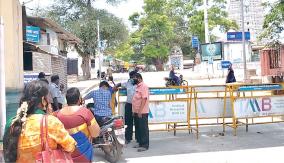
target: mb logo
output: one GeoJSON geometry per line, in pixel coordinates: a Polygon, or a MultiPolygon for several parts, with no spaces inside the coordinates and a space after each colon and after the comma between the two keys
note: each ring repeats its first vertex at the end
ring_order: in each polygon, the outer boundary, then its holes
{"type": "Polygon", "coordinates": [[[253,112],[269,111],[271,111],[272,107],[271,103],[271,99],[269,98],[262,98],[262,99],[258,101],[257,99],[249,99],[247,104],[248,108],[251,108],[253,112]]]}

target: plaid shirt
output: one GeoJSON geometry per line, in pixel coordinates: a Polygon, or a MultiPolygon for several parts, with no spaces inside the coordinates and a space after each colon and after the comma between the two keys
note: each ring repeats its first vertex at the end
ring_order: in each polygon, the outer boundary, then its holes
{"type": "Polygon", "coordinates": [[[86,99],[90,99],[92,98],[94,102],[94,108],[92,109],[95,115],[99,116],[103,116],[103,117],[107,116],[111,116],[112,114],[112,110],[110,106],[111,98],[111,92],[109,90],[101,89],[100,87],[100,89],[93,91],[92,91],[84,98],[86,99]]]}

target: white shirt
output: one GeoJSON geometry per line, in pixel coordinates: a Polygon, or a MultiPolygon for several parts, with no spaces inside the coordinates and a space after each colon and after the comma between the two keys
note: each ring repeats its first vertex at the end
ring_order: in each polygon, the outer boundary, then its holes
{"type": "Polygon", "coordinates": [[[51,94],[52,100],[51,104],[52,102],[53,104],[53,98],[57,98],[58,103],[64,104],[64,100],[65,101],[63,96],[58,86],[54,83],[50,83],[49,88],[51,94]]]}
{"type": "Polygon", "coordinates": [[[122,85],[122,87],[126,88],[127,92],[127,101],[125,102],[132,104],[132,100],[135,93],[136,87],[136,85],[133,85],[130,81],[130,79],[128,82],[120,84],[122,85]]]}

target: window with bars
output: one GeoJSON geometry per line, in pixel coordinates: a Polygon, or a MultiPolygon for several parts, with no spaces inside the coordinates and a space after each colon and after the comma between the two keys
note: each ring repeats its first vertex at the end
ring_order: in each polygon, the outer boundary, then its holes
{"type": "Polygon", "coordinates": [[[273,49],[268,52],[269,57],[270,69],[282,68],[281,67],[281,57],[280,48],[276,48],[278,49],[273,49]]]}

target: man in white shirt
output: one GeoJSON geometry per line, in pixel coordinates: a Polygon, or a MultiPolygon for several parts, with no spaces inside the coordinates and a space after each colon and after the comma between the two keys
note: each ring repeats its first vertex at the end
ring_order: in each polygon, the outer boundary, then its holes
{"type": "Polygon", "coordinates": [[[57,75],[52,75],[51,78],[51,82],[49,86],[50,87],[50,91],[52,99],[51,105],[52,104],[53,111],[57,111],[57,110],[61,109],[64,102],[64,98],[61,93],[59,86],[59,76],[57,75]]]}
{"type": "MultiPolygon", "coordinates": [[[[127,126],[125,130],[125,136],[126,144],[130,143],[132,139],[133,135],[133,124],[134,118],[133,120],[132,105],[132,100],[135,93],[136,85],[133,84],[133,77],[136,73],[135,71],[131,71],[129,74],[130,78],[127,82],[116,85],[119,87],[120,86],[124,88],[126,88],[127,94],[127,100],[125,106],[125,123],[127,126]]],[[[137,139],[137,135],[135,135],[136,140],[137,139]]]]}

